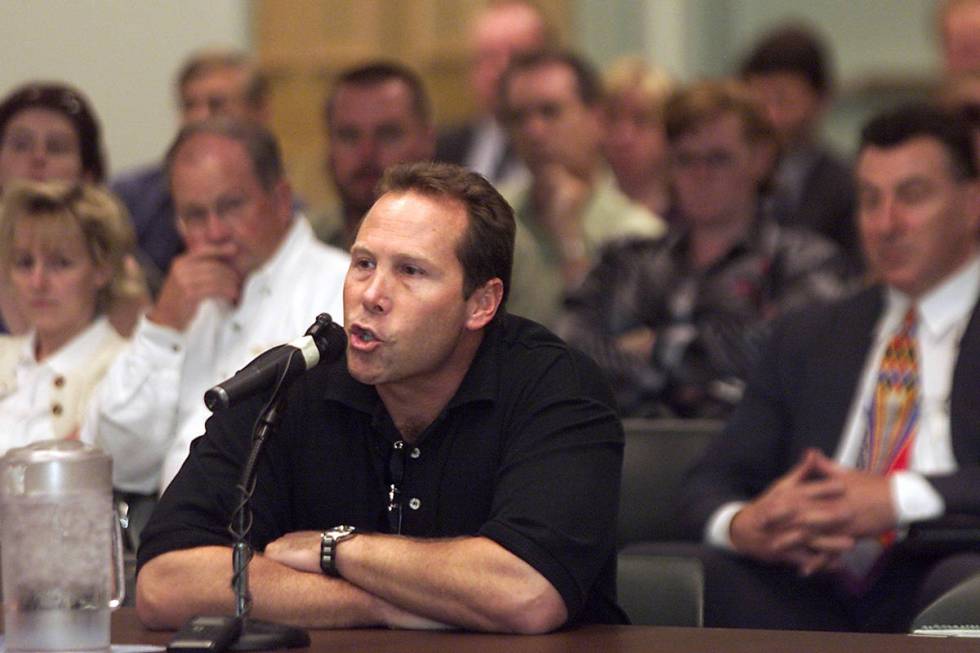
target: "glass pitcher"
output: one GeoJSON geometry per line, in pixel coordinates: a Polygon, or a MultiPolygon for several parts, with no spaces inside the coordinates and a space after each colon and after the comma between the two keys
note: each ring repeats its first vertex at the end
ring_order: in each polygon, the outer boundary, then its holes
{"type": "Polygon", "coordinates": [[[108,651],[110,646],[110,611],[122,603],[124,584],[120,528],[112,504],[111,458],[95,447],[70,439],[39,442],[9,451],[0,461],[0,552],[4,606],[6,651],[108,651]]]}

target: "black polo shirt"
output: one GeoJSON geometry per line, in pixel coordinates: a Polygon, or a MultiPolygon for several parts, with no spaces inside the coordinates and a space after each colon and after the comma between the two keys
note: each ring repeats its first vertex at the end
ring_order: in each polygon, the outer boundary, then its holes
{"type": "MultiPolygon", "coordinates": [[[[615,603],[615,526],[624,438],[609,389],[596,364],[535,323],[507,314],[488,330],[469,370],[449,404],[414,444],[403,443],[374,387],[355,382],[343,361],[314,368],[289,389],[283,423],[267,443],[258,467],[251,543],[259,550],[284,533],[350,524],[364,530],[433,538],[478,535],[492,539],[531,565],[554,585],[566,603],[570,623],[625,623],[625,618],[615,603]]],[[[204,436],[193,441],[189,457],[163,497],[143,533],[139,564],[170,550],[231,543],[227,528],[237,498],[236,487],[262,398],[209,418],[204,436]]]]}

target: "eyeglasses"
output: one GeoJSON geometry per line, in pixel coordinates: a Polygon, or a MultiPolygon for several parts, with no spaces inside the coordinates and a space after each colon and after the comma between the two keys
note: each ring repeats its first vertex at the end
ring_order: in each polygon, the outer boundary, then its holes
{"type": "Polygon", "coordinates": [[[388,463],[388,496],[387,515],[390,533],[401,534],[402,514],[401,487],[404,480],[405,468],[405,443],[401,439],[392,444],[392,448],[389,454],[388,463]]]}

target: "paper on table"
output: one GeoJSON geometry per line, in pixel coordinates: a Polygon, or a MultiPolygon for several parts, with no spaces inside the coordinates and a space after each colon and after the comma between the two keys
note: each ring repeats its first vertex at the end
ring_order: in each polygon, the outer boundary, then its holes
{"type": "MultiPolygon", "coordinates": [[[[112,653],[155,653],[165,651],[164,647],[156,645],[142,644],[134,645],[112,645],[111,648],[112,653]]],[[[4,639],[4,635],[0,634],[0,653],[5,653],[6,649],[4,639]]]]}
{"type": "Polygon", "coordinates": [[[941,624],[939,625],[933,625],[923,626],[914,630],[912,634],[916,635],[944,637],[971,637],[975,638],[980,637],[980,625],[974,624],[964,624],[960,625],[952,624],[941,624]]]}

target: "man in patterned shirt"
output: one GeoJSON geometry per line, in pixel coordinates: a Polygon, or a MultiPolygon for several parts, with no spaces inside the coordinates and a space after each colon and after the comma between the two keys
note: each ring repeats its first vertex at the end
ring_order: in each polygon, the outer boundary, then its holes
{"type": "Polygon", "coordinates": [[[708,81],[683,89],[667,102],[665,124],[671,155],[674,201],[671,231],[662,239],[623,239],[608,245],[581,288],[569,297],[558,330],[567,340],[593,356],[606,371],[616,389],[623,416],[725,417],[739,400],[745,375],[755,358],[769,319],[786,310],[815,300],[837,298],[845,289],[845,262],[835,245],[811,232],[778,226],[765,210],[760,191],[773,162],[774,146],[770,128],[757,106],[736,82],[708,81]]]}

